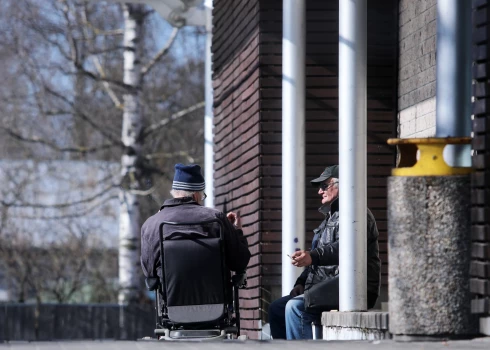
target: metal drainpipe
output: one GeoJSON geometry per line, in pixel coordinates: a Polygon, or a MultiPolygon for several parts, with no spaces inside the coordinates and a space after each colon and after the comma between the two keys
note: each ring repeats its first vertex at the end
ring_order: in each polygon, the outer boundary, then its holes
{"type": "Polygon", "coordinates": [[[339,210],[340,214],[339,251],[339,304],[340,311],[365,311],[367,307],[367,269],[366,265],[367,203],[367,160],[366,149],[367,139],[366,135],[367,129],[367,34],[367,0],[348,1],[339,0],[339,178],[339,210]]]}
{"type": "MultiPolygon", "coordinates": [[[[471,136],[471,68],[472,61],[471,40],[471,1],[451,0],[437,0],[437,45],[436,68],[437,72],[436,101],[436,137],[446,137],[471,136]]],[[[471,166],[471,145],[459,146],[447,145],[444,154],[444,160],[451,166],[471,166]]]]}
{"type": "Polygon", "coordinates": [[[305,242],[305,51],[306,29],[306,5],[304,0],[283,0],[283,17],[282,66],[283,70],[282,81],[282,256],[282,295],[288,295],[302,269],[293,266],[290,259],[286,255],[291,253],[298,249],[304,249],[305,242]]]}
{"type": "Polygon", "coordinates": [[[213,98],[212,75],[212,55],[211,51],[212,39],[212,16],[213,0],[206,0],[205,3],[206,25],[206,46],[205,69],[205,135],[204,155],[205,159],[205,179],[206,185],[205,192],[207,195],[204,206],[214,208],[214,197],[213,160],[214,156],[213,145],[213,98]]]}

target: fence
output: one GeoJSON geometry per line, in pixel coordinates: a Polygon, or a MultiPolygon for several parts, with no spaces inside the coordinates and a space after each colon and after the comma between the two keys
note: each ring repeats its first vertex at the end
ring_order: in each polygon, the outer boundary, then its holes
{"type": "Polygon", "coordinates": [[[2,304],[0,308],[0,341],[21,341],[76,339],[104,339],[133,340],[148,336],[153,336],[155,324],[154,306],[148,305],[120,306],[116,304],[42,304],[38,307],[33,304],[2,304]]]}

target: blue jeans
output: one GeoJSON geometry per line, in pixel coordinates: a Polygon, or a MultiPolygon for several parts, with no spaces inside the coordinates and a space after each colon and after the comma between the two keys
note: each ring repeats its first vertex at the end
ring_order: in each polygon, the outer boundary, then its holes
{"type": "Polygon", "coordinates": [[[269,306],[269,320],[273,339],[286,339],[290,340],[301,339],[313,339],[311,322],[319,322],[321,317],[321,312],[315,313],[306,312],[304,308],[304,296],[301,295],[296,297],[286,296],[276,300],[269,306]]]}

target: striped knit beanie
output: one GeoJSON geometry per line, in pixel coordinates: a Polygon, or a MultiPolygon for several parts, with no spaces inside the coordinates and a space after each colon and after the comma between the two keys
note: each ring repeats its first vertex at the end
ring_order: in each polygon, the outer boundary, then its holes
{"type": "Polygon", "coordinates": [[[193,192],[203,191],[205,188],[205,181],[202,175],[200,166],[196,164],[192,164],[186,165],[179,163],[175,165],[175,173],[172,186],[172,189],[193,192]]]}

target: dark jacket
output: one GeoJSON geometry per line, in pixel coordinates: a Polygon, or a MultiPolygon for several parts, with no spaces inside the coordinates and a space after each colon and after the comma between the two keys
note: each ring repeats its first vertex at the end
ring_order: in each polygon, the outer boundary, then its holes
{"type": "Polygon", "coordinates": [[[235,228],[226,217],[225,214],[217,210],[201,206],[190,197],[184,198],[176,198],[165,201],[159,212],[147,219],[143,225],[141,231],[141,261],[143,272],[146,277],[154,277],[161,276],[160,252],[159,239],[159,226],[162,221],[179,222],[193,222],[204,221],[217,218],[223,223],[224,227],[225,253],[225,260],[229,269],[233,271],[244,271],[250,259],[250,254],[247,241],[243,234],[242,230],[235,228]]]}
{"type": "MultiPolygon", "coordinates": [[[[306,268],[297,280],[295,285],[299,284],[304,285],[306,290],[312,285],[325,280],[335,278],[339,273],[339,205],[338,199],[332,203],[329,212],[324,212],[323,207],[318,210],[325,215],[325,219],[318,228],[314,230],[314,236],[310,253],[312,260],[312,265],[306,268]]],[[[379,297],[380,287],[380,270],[381,262],[379,258],[378,237],[379,235],[374,216],[368,208],[367,213],[367,292],[379,297]]]]}

